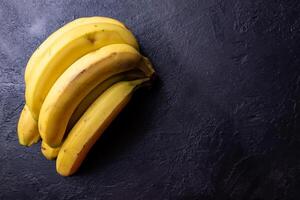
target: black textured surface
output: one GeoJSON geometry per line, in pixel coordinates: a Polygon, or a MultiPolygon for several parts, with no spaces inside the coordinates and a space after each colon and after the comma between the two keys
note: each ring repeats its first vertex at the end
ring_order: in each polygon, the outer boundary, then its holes
{"type": "Polygon", "coordinates": [[[192,0],[188,1],[176,0],[157,1],[143,0],[123,1],[119,0],[103,1],[65,1],[1,0],[0,5],[0,120],[1,124],[0,143],[0,199],[180,199],[212,199],[293,200],[300,199],[300,135],[300,93],[300,2],[296,0],[276,0],[272,1],[260,0],[192,0]],[[40,143],[28,149],[17,144],[16,125],[23,104],[24,84],[23,77],[25,65],[34,49],[52,32],[67,22],[79,17],[95,15],[111,16],[125,22],[132,30],[138,38],[144,54],[150,57],[154,64],[160,78],[152,90],[139,92],[130,104],[112,125],[93,149],[79,172],[74,177],[64,178],[55,173],[55,163],[45,159],[40,152],[40,143]]]}

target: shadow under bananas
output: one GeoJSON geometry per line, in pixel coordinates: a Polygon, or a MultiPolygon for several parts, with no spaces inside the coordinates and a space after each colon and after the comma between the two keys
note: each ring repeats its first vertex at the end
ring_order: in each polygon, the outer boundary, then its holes
{"type": "Polygon", "coordinates": [[[143,88],[135,92],[132,98],[128,104],[121,112],[105,131],[89,152],[85,160],[83,161],[82,165],[78,171],[74,176],[78,175],[78,176],[91,174],[95,174],[95,171],[102,171],[103,168],[110,163],[119,156],[142,138],[143,138],[143,133],[148,129],[152,127],[149,124],[153,115],[154,110],[153,106],[158,106],[152,102],[158,95],[160,87],[161,89],[162,84],[161,80],[156,76],[151,88],[143,88]]]}

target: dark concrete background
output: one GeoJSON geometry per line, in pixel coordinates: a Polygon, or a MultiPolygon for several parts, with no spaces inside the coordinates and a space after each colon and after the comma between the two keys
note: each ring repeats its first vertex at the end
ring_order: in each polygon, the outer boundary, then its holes
{"type": "Polygon", "coordinates": [[[211,199],[292,200],[300,199],[300,92],[300,2],[296,0],[276,0],[272,1],[260,0],[191,0],[187,1],[175,0],[157,1],[153,0],[65,1],[1,0],[0,5],[0,186],[0,199],[135,199],[211,199]],[[52,32],[67,22],[79,17],[94,15],[111,16],[125,22],[139,39],[143,53],[151,58],[160,78],[151,91],[140,91],[95,146],[80,170],[75,176],[67,178],[59,176],[55,171],[55,162],[46,160],[40,152],[40,143],[28,149],[19,145],[16,134],[16,126],[20,111],[24,103],[24,68],[34,49],[52,32]]]}

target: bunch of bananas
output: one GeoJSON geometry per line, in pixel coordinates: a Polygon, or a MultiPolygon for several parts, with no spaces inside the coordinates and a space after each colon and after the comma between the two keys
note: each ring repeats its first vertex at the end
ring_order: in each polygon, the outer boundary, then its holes
{"type": "Polygon", "coordinates": [[[149,84],[155,72],[149,60],[140,54],[137,40],[124,24],[117,20],[105,17],[88,17],[77,19],[67,24],[49,36],[33,54],[28,62],[25,73],[25,82],[26,86],[25,95],[26,103],[21,113],[18,125],[18,136],[20,144],[28,146],[38,142],[41,137],[41,150],[46,159],[56,159],[56,171],[63,176],[69,176],[76,172],[89,151],[93,145],[112,121],[129,101],[134,91],[141,86],[149,84]]]}

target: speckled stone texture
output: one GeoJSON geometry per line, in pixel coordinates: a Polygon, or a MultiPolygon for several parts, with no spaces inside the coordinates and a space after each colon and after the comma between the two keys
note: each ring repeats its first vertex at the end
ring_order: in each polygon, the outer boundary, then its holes
{"type": "Polygon", "coordinates": [[[0,199],[65,200],[82,199],[156,199],[172,199],[293,200],[300,200],[300,25],[300,0],[295,0],[191,0],[187,1],[177,0],[139,0],[123,1],[119,0],[101,1],[92,0],[82,1],[67,0],[63,1],[1,0],[0,5],[0,169],[0,199]],[[79,17],[95,15],[111,16],[125,22],[139,39],[143,53],[152,59],[159,77],[151,91],[139,91],[132,101],[110,127],[92,150],[79,172],[75,176],[66,178],[59,176],[55,171],[55,162],[46,160],[40,152],[40,143],[29,148],[19,146],[16,133],[16,126],[20,111],[24,103],[24,68],[30,56],[37,46],[52,32],[67,22],[79,17]]]}

